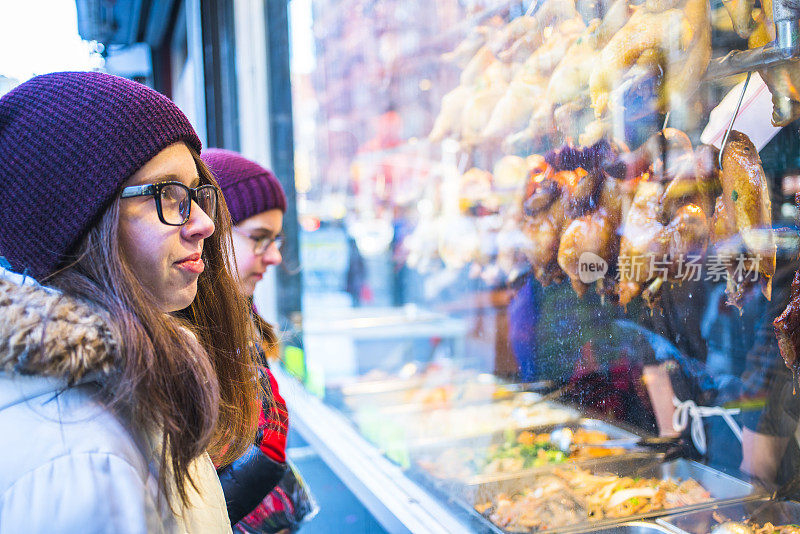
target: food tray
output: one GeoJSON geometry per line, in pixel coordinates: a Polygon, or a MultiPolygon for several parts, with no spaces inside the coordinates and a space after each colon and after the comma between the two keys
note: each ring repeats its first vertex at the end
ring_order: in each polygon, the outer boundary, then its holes
{"type": "MultiPolygon", "coordinates": [[[[439,463],[443,455],[450,451],[461,449],[468,451],[486,451],[491,445],[504,443],[506,439],[505,431],[475,438],[467,438],[433,445],[421,446],[409,449],[409,454],[415,470],[424,475],[447,484],[478,484],[502,475],[517,477],[550,468],[554,464],[550,464],[526,469],[493,474],[485,474],[477,473],[466,476],[438,476],[421,465],[422,462],[439,463]]],[[[514,431],[515,436],[524,430],[529,430],[536,433],[545,433],[562,428],[569,428],[575,431],[579,429],[604,432],[610,440],[605,442],[604,446],[618,446],[626,448],[631,452],[642,453],[643,449],[635,447],[635,443],[641,436],[601,420],[589,418],[583,418],[577,421],[569,423],[524,429],[514,431]]],[[[593,463],[601,458],[565,462],[557,465],[582,465],[593,463]]],[[[621,455],[612,457],[618,459],[621,455]]]]}
{"type": "MultiPolygon", "coordinates": [[[[668,513],[675,514],[705,507],[749,500],[764,496],[761,490],[748,483],[693,461],[682,459],[662,463],[663,456],[632,456],[600,460],[593,465],[581,467],[595,473],[611,472],[620,476],[643,477],[679,480],[694,479],[710,493],[712,501],[668,509],[657,510],[625,517],[603,519],[547,529],[546,533],[572,533],[594,531],[605,527],[616,526],[622,523],[660,516],[668,513]]],[[[534,485],[536,478],[545,472],[540,472],[515,478],[510,477],[500,480],[465,486],[459,495],[454,495],[456,501],[472,513],[484,517],[491,531],[497,534],[516,533],[521,531],[505,530],[493,524],[487,517],[480,514],[474,509],[474,505],[492,500],[492,497],[500,493],[512,494],[534,485]]],[[[558,466],[551,466],[549,470],[558,469],[570,469],[562,465],[558,466]]]]}
{"type": "Polygon", "coordinates": [[[508,399],[516,396],[518,388],[513,385],[479,381],[459,382],[438,385],[432,384],[366,395],[349,396],[343,397],[342,403],[347,411],[356,412],[366,407],[379,410],[388,414],[398,414],[422,411],[439,408],[456,407],[464,405],[487,403],[508,399]]]}
{"type": "Polygon", "coordinates": [[[658,523],[678,534],[707,534],[718,524],[714,517],[714,512],[734,521],[739,521],[749,518],[761,524],[769,521],[775,525],[794,524],[800,524],[800,503],[788,501],[772,501],[768,499],[760,499],[747,502],[724,505],[719,505],[690,512],[677,514],[671,514],[658,519],[658,523]]]}
{"type": "Polygon", "coordinates": [[[425,377],[421,376],[414,376],[406,378],[389,378],[361,381],[357,381],[336,387],[344,397],[356,397],[374,395],[402,391],[414,388],[423,387],[426,382],[425,377]]]}
{"type": "Polygon", "coordinates": [[[669,534],[673,532],[660,525],[654,523],[643,521],[636,521],[617,525],[612,527],[601,529],[594,531],[598,534],[660,534],[662,533],[669,534]]]}
{"type": "Polygon", "coordinates": [[[401,445],[408,449],[466,438],[490,435],[508,429],[520,429],[561,424],[577,421],[581,414],[573,408],[549,402],[530,405],[517,403],[513,401],[498,401],[484,404],[421,411],[390,415],[380,410],[365,409],[353,414],[352,419],[363,436],[380,447],[401,445]]]}
{"type": "Polygon", "coordinates": [[[362,379],[338,385],[334,387],[344,398],[365,398],[385,394],[400,393],[413,389],[431,388],[448,384],[469,382],[499,384],[500,380],[492,374],[469,370],[445,367],[438,369],[421,369],[412,375],[404,377],[396,376],[387,376],[371,379],[362,379]]]}

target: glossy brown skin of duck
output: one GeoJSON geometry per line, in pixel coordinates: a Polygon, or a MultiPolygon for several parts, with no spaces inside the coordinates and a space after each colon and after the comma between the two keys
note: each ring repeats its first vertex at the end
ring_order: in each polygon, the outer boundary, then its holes
{"type": "Polygon", "coordinates": [[[526,185],[526,192],[522,207],[523,217],[523,232],[531,242],[531,247],[525,251],[536,278],[544,287],[563,278],[563,274],[559,268],[556,259],[561,235],[566,222],[565,207],[565,192],[562,184],[553,179],[553,172],[543,160],[540,165],[533,169],[526,185]]]}
{"type": "Polygon", "coordinates": [[[740,234],[748,253],[759,258],[759,272],[764,278],[763,292],[766,298],[771,299],[771,279],[774,274],[777,248],[772,223],[772,210],[768,182],[758,152],[753,144],[745,134],[733,130],[723,151],[721,176],[722,190],[722,201],[727,213],[732,214],[736,229],[740,234]]]}
{"type": "Polygon", "coordinates": [[[796,373],[797,369],[800,364],[797,357],[800,349],[800,270],[795,275],[792,285],[791,292],[791,299],[788,305],[781,315],[774,320],[773,324],[781,355],[783,358],[787,367],[791,369],[796,373]]]}
{"type": "Polygon", "coordinates": [[[620,268],[620,283],[618,289],[619,301],[624,307],[641,292],[642,285],[650,279],[650,258],[662,259],[667,254],[669,238],[664,225],[660,220],[661,206],[659,202],[664,190],[663,184],[652,181],[643,181],[638,186],[623,227],[620,248],[620,258],[625,257],[632,267],[626,269],[620,268]],[[632,266],[639,265],[638,269],[632,266]]]}
{"type": "Polygon", "coordinates": [[[685,262],[693,256],[701,256],[705,254],[707,248],[710,231],[708,218],[700,206],[693,204],[687,204],[678,209],[674,217],[666,227],[666,232],[669,237],[668,248],[668,255],[671,260],[670,276],[680,280],[678,271],[679,261],[682,257],[685,262]]]}
{"type": "Polygon", "coordinates": [[[618,232],[622,214],[622,192],[614,179],[606,178],[602,184],[602,189],[595,208],[592,212],[572,220],[564,231],[559,244],[557,260],[560,267],[567,274],[576,293],[581,297],[585,292],[587,285],[580,280],[579,271],[579,261],[582,254],[590,252],[603,259],[610,265],[615,263],[620,240],[618,232]]]}

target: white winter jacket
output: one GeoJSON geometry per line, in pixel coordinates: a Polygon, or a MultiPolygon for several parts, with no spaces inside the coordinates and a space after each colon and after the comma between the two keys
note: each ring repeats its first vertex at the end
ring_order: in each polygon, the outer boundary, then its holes
{"type": "Polygon", "coordinates": [[[101,317],[84,304],[37,286],[22,286],[12,275],[0,268],[0,534],[60,532],[91,533],[211,533],[231,531],[222,490],[213,465],[206,453],[190,466],[198,491],[189,486],[190,506],[184,506],[174,497],[171,510],[158,492],[158,444],[130,425],[128,421],[105,408],[97,399],[96,379],[113,368],[115,354],[113,341],[101,317]],[[44,333],[41,327],[46,316],[48,325],[44,333]],[[69,380],[78,384],[66,387],[69,380]]]}

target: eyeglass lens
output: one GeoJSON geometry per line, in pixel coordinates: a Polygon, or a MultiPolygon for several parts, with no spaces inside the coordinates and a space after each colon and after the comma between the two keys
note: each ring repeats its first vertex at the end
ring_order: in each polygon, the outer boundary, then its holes
{"type": "MultiPolygon", "coordinates": [[[[190,190],[183,186],[176,184],[166,184],[161,188],[160,195],[160,200],[162,215],[165,221],[169,224],[180,225],[185,223],[188,219],[190,213],[191,199],[190,190]]],[[[213,187],[202,187],[196,190],[196,201],[201,208],[212,220],[215,219],[217,199],[216,192],[213,187]]]]}
{"type": "Polygon", "coordinates": [[[254,251],[255,254],[258,255],[264,254],[270,246],[274,243],[279,250],[283,244],[284,236],[279,234],[273,238],[271,237],[267,237],[260,239],[255,242],[254,251]]]}

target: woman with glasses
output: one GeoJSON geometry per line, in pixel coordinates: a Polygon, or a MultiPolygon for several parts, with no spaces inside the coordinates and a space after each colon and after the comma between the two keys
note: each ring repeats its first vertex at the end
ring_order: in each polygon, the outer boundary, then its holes
{"type": "Polygon", "coordinates": [[[246,301],[239,295],[229,266],[230,216],[212,175],[200,158],[201,143],[185,115],[167,98],[138,83],[101,73],[54,73],[32,78],[0,99],[0,332],[0,532],[113,532],[118,533],[231,532],[222,490],[209,453],[218,461],[229,462],[247,450],[257,427],[260,390],[254,380],[253,330],[246,301]]]}
{"type": "MultiPolygon", "coordinates": [[[[239,289],[252,302],[256,283],[263,277],[267,268],[282,263],[281,251],[283,218],[286,208],[286,197],[281,184],[272,172],[232,151],[220,149],[209,149],[200,156],[215,176],[229,208],[233,225],[233,250],[239,289]]],[[[231,522],[234,525],[255,509],[278,483],[286,468],[285,446],[288,427],[288,415],[265,357],[259,373],[260,382],[272,393],[268,401],[263,403],[258,432],[250,451],[232,464],[222,466],[219,471],[231,522]]],[[[275,356],[277,351],[277,339],[271,326],[260,318],[253,307],[253,319],[261,336],[253,341],[263,355],[275,356]]],[[[252,531],[252,525],[246,531],[252,531]]]]}

